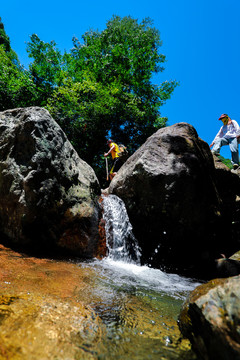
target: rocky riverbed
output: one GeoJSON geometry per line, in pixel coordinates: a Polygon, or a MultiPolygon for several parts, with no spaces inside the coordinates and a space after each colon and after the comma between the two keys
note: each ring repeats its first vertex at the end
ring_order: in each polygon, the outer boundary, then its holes
{"type": "MultiPolygon", "coordinates": [[[[101,262],[93,263],[80,263],[67,260],[57,260],[28,256],[0,245],[0,359],[22,360],[51,359],[145,359],[194,359],[189,341],[182,339],[177,323],[177,317],[182,303],[189,290],[182,291],[176,290],[175,294],[160,292],[128,284],[126,272],[122,276],[125,282],[120,285],[109,275],[113,273],[112,269],[102,268],[101,262]]],[[[118,268],[115,273],[116,278],[121,278],[118,268]]]]}

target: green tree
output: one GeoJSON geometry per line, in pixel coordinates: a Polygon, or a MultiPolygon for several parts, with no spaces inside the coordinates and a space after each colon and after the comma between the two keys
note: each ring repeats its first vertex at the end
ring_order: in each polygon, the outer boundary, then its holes
{"type": "Polygon", "coordinates": [[[10,39],[8,35],[6,33],[4,28],[4,24],[3,24],[0,16],[0,44],[6,53],[8,57],[11,61],[13,64],[17,66],[19,70],[22,70],[23,68],[20,64],[17,54],[13,50],[11,47],[10,43],[10,39]]]}
{"type": "Polygon", "coordinates": [[[82,82],[75,82],[71,79],[65,80],[63,86],[58,87],[53,93],[52,97],[49,100],[47,108],[63,129],[73,144],[75,148],[87,162],[96,165],[99,161],[99,157],[102,153],[106,142],[106,138],[109,133],[110,122],[114,109],[121,109],[124,105],[128,103],[128,114],[137,117],[139,111],[137,105],[132,102],[132,94],[123,95],[122,86],[116,81],[105,85],[96,81],[93,74],[86,71],[82,75],[82,82]]]}
{"type": "Polygon", "coordinates": [[[36,97],[36,90],[33,82],[32,82],[28,72],[21,66],[18,58],[16,53],[12,49],[10,45],[10,40],[5,31],[4,26],[0,17],[0,111],[5,110],[11,108],[29,106],[33,103],[36,97]]]}
{"type": "Polygon", "coordinates": [[[161,73],[164,69],[165,56],[160,53],[161,44],[159,31],[153,25],[150,19],[144,19],[141,23],[130,17],[122,17],[114,16],[106,25],[106,29],[101,32],[95,31],[89,31],[84,34],[81,43],[77,38],[73,38],[73,47],[69,53],[65,52],[62,56],[57,48],[55,42],[45,43],[36,35],[32,35],[27,48],[29,55],[33,60],[29,68],[34,84],[37,90],[37,103],[42,106],[46,106],[67,134],[81,157],[95,167],[102,164],[101,155],[106,149],[106,137],[111,136],[114,140],[128,144],[129,149],[133,151],[147,139],[157,129],[166,125],[167,119],[160,116],[160,108],[170,96],[177,85],[176,81],[165,81],[159,86],[153,84],[152,80],[153,74],[161,73]]]}
{"type": "Polygon", "coordinates": [[[47,101],[52,94],[53,90],[62,83],[62,80],[65,75],[62,71],[62,56],[60,52],[56,47],[56,43],[52,40],[50,43],[46,43],[39,38],[35,33],[30,38],[31,42],[28,42],[27,49],[28,54],[29,52],[29,57],[34,59],[32,63],[30,64],[29,69],[32,78],[37,90],[37,104],[40,106],[46,106],[47,101]]]}
{"type": "Polygon", "coordinates": [[[4,23],[3,25],[2,20],[0,16],[0,45],[4,45],[5,51],[10,52],[11,49],[10,44],[10,40],[6,33],[4,27],[4,23]]]}
{"type": "Polygon", "coordinates": [[[118,83],[121,87],[121,101],[118,106],[113,109],[109,120],[109,130],[114,138],[119,138],[132,144],[134,149],[138,146],[151,134],[158,128],[166,125],[166,119],[160,118],[159,108],[170,96],[177,84],[175,81],[168,81],[164,82],[159,86],[153,85],[151,80],[154,73],[162,72],[164,69],[162,65],[165,61],[165,56],[159,53],[159,49],[161,44],[159,31],[153,27],[150,19],[145,19],[139,25],[137,20],[127,17],[121,18],[115,15],[107,24],[106,29],[100,33],[93,31],[86,32],[83,36],[83,45],[76,39],[74,39],[74,44],[69,61],[72,76],[75,81],[81,81],[81,74],[83,69],[87,69],[94,74],[96,81],[105,84],[118,83]],[[138,109],[138,113],[132,111],[133,106],[138,109]]]}
{"type": "Polygon", "coordinates": [[[36,91],[35,87],[33,83],[29,77],[28,73],[23,70],[24,69],[20,70],[15,64],[14,65],[7,55],[2,45],[0,47],[0,111],[12,108],[30,106],[33,104],[36,95],[36,91]]]}

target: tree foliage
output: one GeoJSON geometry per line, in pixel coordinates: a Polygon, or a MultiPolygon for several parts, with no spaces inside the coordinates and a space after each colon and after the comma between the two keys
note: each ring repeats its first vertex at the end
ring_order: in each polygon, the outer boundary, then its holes
{"type": "Polygon", "coordinates": [[[145,19],[142,23],[138,24],[137,20],[127,17],[122,18],[115,16],[108,22],[105,30],[100,33],[93,31],[86,32],[83,36],[83,41],[82,45],[77,39],[74,39],[74,46],[68,59],[68,64],[71,70],[71,75],[74,81],[82,81],[82,71],[86,69],[93,74],[97,82],[108,85],[117,86],[120,91],[113,95],[118,98],[117,106],[113,108],[109,117],[109,130],[113,138],[131,143],[134,149],[158,128],[165,125],[166,119],[160,118],[159,108],[170,96],[177,84],[175,81],[170,81],[164,82],[159,86],[153,85],[151,81],[153,73],[157,73],[164,70],[162,65],[165,60],[165,56],[159,53],[159,48],[161,44],[159,31],[153,27],[150,19],[145,19]]]}
{"type": "Polygon", "coordinates": [[[4,110],[18,107],[22,107],[31,106],[34,101],[36,95],[36,91],[35,86],[31,79],[26,71],[22,70],[12,62],[6,53],[2,45],[0,47],[0,107],[1,111],[4,110]]]}
{"type": "Polygon", "coordinates": [[[35,86],[28,72],[21,66],[16,53],[12,49],[10,45],[10,40],[5,31],[4,26],[0,19],[0,111],[5,110],[11,108],[29,106],[33,103],[36,96],[35,86]]]}
{"type": "Polygon", "coordinates": [[[0,105],[2,109],[15,106],[39,105],[47,108],[66,133],[81,157],[92,165],[95,169],[103,167],[101,156],[106,149],[106,138],[110,136],[116,141],[127,144],[129,150],[133,151],[147,139],[157,129],[166,125],[167,118],[161,117],[160,108],[170,96],[177,85],[176,81],[164,81],[158,86],[152,83],[153,74],[161,73],[164,69],[165,56],[159,50],[161,46],[160,33],[153,25],[150,19],[144,19],[141,23],[129,16],[121,18],[114,15],[107,23],[105,28],[102,32],[92,30],[85,33],[80,42],[77,38],[73,38],[73,46],[71,50],[62,54],[54,41],[47,43],[43,41],[35,34],[31,36],[27,46],[27,52],[32,60],[28,72],[20,66],[17,58],[11,52],[10,42],[0,22],[0,72],[0,105]]]}
{"type": "Polygon", "coordinates": [[[51,96],[55,88],[61,85],[64,74],[62,72],[62,56],[60,52],[56,47],[56,43],[52,40],[50,43],[46,43],[39,38],[36,34],[32,34],[30,38],[30,42],[28,42],[27,52],[29,53],[29,57],[35,60],[30,64],[29,68],[33,81],[36,86],[37,92],[37,101],[38,105],[42,106],[46,106],[48,100],[51,96]]]}

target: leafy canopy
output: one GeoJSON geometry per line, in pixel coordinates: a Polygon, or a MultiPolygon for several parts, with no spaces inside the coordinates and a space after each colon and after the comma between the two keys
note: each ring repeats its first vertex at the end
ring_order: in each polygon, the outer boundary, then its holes
{"type": "Polygon", "coordinates": [[[0,111],[12,108],[19,107],[30,106],[35,100],[36,95],[35,86],[28,72],[24,70],[21,66],[16,53],[12,49],[10,45],[10,40],[5,31],[4,26],[0,17],[0,111]]]}
{"type": "Polygon", "coordinates": [[[69,53],[60,54],[54,42],[45,43],[33,34],[27,50],[34,60],[30,67],[30,71],[38,90],[40,106],[46,105],[53,116],[60,124],[81,156],[93,165],[99,163],[99,159],[104,150],[106,139],[109,135],[117,141],[127,143],[130,149],[135,150],[150,135],[159,128],[166,125],[166,118],[161,118],[159,109],[171,95],[177,84],[175,81],[165,81],[159,86],[152,84],[152,74],[164,71],[163,63],[167,60],[159,51],[161,44],[159,31],[154,28],[150,19],[145,19],[139,24],[137,20],[130,17],[122,17],[114,16],[106,25],[106,29],[101,32],[91,30],[83,34],[81,43],[77,38],[73,38],[73,47],[69,53]]]}
{"type": "Polygon", "coordinates": [[[16,55],[12,52],[9,39],[0,24],[0,66],[0,103],[1,109],[19,106],[37,105],[46,107],[63,129],[81,157],[94,167],[96,172],[102,171],[103,163],[102,155],[106,148],[106,140],[109,136],[118,142],[125,143],[130,151],[134,151],[138,147],[156,130],[166,125],[167,118],[161,117],[160,108],[171,95],[178,83],[174,81],[164,81],[158,86],[152,83],[153,74],[161,73],[164,69],[165,57],[159,50],[161,46],[160,33],[153,25],[151,20],[147,18],[141,22],[129,16],[125,17],[114,16],[107,23],[105,28],[102,32],[92,30],[85,33],[80,40],[73,38],[73,46],[71,50],[62,54],[54,41],[47,43],[43,41],[35,34],[31,36],[27,46],[27,51],[32,61],[27,71],[21,67],[16,55]]]}

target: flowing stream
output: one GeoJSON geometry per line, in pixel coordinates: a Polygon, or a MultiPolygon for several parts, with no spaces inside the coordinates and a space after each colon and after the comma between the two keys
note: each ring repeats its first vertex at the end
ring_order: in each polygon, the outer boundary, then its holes
{"type": "Polygon", "coordinates": [[[99,347],[98,359],[143,359],[184,359],[193,360],[196,356],[191,352],[189,343],[185,343],[181,338],[177,323],[177,319],[182,304],[186,297],[199,283],[195,280],[164,272],[160,270],[140,265],[141,250],[134,236],[124,203],[121,199],[114,195],[104,196],[103,202],[106,236],[109,254],[105,259],[100,261],[96,260],[87,264],[81,263],[81,266],[94,268],[98,275],[91,289],[90,304],[100,317],[106,326],[107,335],[103,345],[106,351],[99,347]]]}
{"type": "Polygon", "coordinates": [[[119,262],[123,262],[126,264],[134,263],[132,264],[140,265],[141,250],[140,249],[137,241],[134,236],[132,226],[129,220],[127,213],[124,202],[120,198],[115,195],[110,195],[103,198],[105,227],[107,246],[109,251],[108,258],[114,261],[119,262]]]}
{"type": "Polygon", "coordinates": [[[108,250],[108,255],[104,260],[84,261],[73,259],[54,259],[34,257],[0,245],[0,331],[1,335],[0,350],[0,359],[25,360],[38,359],[83,360],[195,360],[189,341],[182,339],[177,322],[181,307],[188,294],[199,284],[195,280],[167,273],[160,270],[140,265],[141,251],[135,238],[124,204],[117,196],[110,195],[103,198],[104,213],[108,250]]]}

